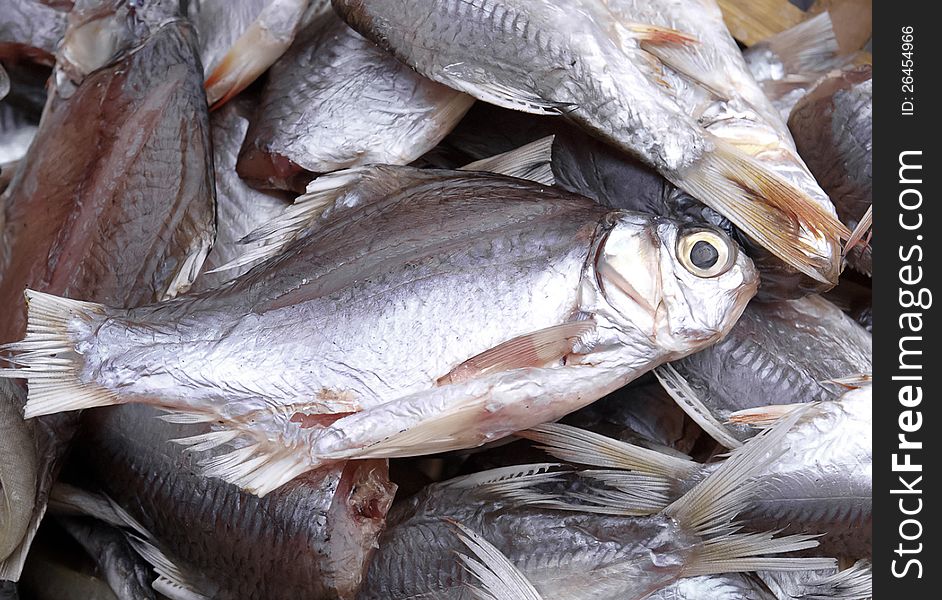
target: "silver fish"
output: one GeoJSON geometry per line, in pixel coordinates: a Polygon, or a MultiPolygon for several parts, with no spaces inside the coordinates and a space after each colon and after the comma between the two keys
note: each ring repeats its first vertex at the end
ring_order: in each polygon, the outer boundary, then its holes
{"type": "Polygon", "coordinates": [[[188,5],[188,15],[200,34],[201,57],[205,68],[207,101],[213,106],[221,105],[239,93],[274,63],[286,50],[303,24],[329,10],[329,2],[324,0],[195,0],[188,5]]]}
{"type": "MultiPolygon", "coordinates": [[[[214,203],[208,117],[192,30],[175,15],[173,2],[151,2],[135,7],[121,0],[76,2],[60,52],[51,91],[37,134],[4,196],[3,242],[0,248],[0,305],[6,307],[6,316],[0,323],[0,340],[17,340],[26,328],[26,309],[23,293],[27,287],[65,295],[75,295],[125,306],[154,302],[187,287],[197,273],[214,236],[214,203]]],[[[19,423],[36,448],[37,476],[32,521],[26,537],[13,556],[0,556],[0,572],[15,577],[44,511],[46,498],[78,423],[78,413],[19,423]]],[[[26,502],[16,505],[17,511],[29,508],[26,502]]],[[[4,455],[2,461],[17,460],[4,455]]]]}
{"type": "Polygon", "coordinates": [[[791,273],[798,289],[819,290],[835,285],[840,266],[840,238],[850,235],[835,216],[833,206],[797,155],[785,124],[751,77],[715,3],[692,1],[674,2],[579,0],[501,0],[476,4],[456,0],[332,0],[336,11],[354,28],[427,77],[502,107],[542,114],[562,114],[585,129],[652,165],[667,179],[728,218],[747,235],[779,258],[779,271],[791,273]]]}
{"type": "MultiPolygon", "coordinates": [[[[844,393],[840,398],[811,405],[778,405],[743,411],[732,416],[736,422],[767,426],[790,412],[798,412],[802,417],[783,437],[784,450],[755,475],[761,483],[741,512],[740,522],[750,530],[780,530],[792,533],[821,532],[821,551],[827,554],[854,559],[869,558],[872,551],[872,404],[871,385],[844,393]]],[[[606,468],[579,472],[589,488],[579,488],[576,493],[564,492],[561,499],[550,493],[521,492],[520,482],[515,482],[511,495],[539,505],[612,514],[645,514],[651,507],[666,506],[718,469],[722,463],[704,465],[655,452],[561,424],[549,424],[520,434],[539,443],[556,458],[606,468]]],[[[540,479],[535,477],[534,487],[539,487],[540,479]]]]}
{"type": "MultiPolygon", "coordinates": [[[[799,151],[824,189],[830,194],[839,217],[849,228],[856,229],[865,218],[873,200],[872,175],[872,93],[872,68],[869,64],[844,69],[822,80],[803,98],[795,105],[788,122],[799,151]]],[[[869,275],[872,271],[872,255],[869,245],[853,248],[848,255],[849,264],[860,272],[869,275]]]]}
{"type": "Polygon", "coordinates": [[[262,495],[304,472],[338,460],[419,455],[477,446],[538,423],[555,420],[620,387],[655,366],[715,343],[729,330],[755,292],[758,278],[750,262],[723,233],[646,215],[605,209],[592,201],[531,182],[489,174],[379,166],[321,176],[271,229],[258,231],[258,254],[272,258],[218,290],[130,311],[29,292],[33,331],[56,330],[57,343],[39,342],[34,332],[10,347],[20,367],[1,371],[4,376],[31,379],[26,416],[125,402],[159,403],[181,419],[223,423],[217,431],[189,440],[203,449],[235,441],[239,448],[208,463],[207,472],[262,495]]]}
{"type": "Polygon", "coordinates": [[[728,336],[712,347],[661,368],[656,372],[670,392],[692,418],[719,441],[732,448],[755,433],[748,428],[727,423],[734,411],[774,404],[786,404],[835,399],[843,389],[826,381],[854,374],[872,372],[872,335],[833,304],[816,295],[802,299],[776,303],[751,303],[728,336]]]}
{"type": "Polygon", "coordinates": [[[472,97],[422,77],[360,36],[330,11],[302,31],[288,52],[273,65],[239,159],[238,170],[240,175],[257,187],[287,189],[303,192],[305,185],[317,174],[365,164],[407,164],[436,145],[459,121],[474,101],[472,97]]]}
{"type": "MultiPolygon", "coordinates": [[[[122,406],[85,414],[83,433],[76,448],[75,472],[85,475],[89,488],[102,491],[120,510],[104,516],[92,509],[84,511],[142,539],[164,556],[175,569],[159,571],[158,589],[181,587],[207,598],[271,600],[294,598],[352,598],[361,582],[396,488],[388,479],[386,461],[360,461],[337,465],[302,477],[260,500],[226,483],[201,476],[198,456],[170,440],[208,432],[208,426],[168,423],[155,418],[157,411],[145,406],[122,406]]],[[[57,487],[56,499],[74,501],[76,490],[61,495],[57,487]]],[[[145,556],[153,562],[153,555],[145,551],[145,556]]]]}
{"type": "MultiPolygon", "coordinates": [[[[360,600],[418,598],[472,598],[475,577],[455,555],[466,552],[451,523],[458,522],[499,551],[543,599],[641,599],[683,578],[762,569],[773,564],[784,571],[835,566],[830,559],[753,558],[757,555],[808,549],[817,544],[804,535],[777,539],[770,535],[729,533],[737,526],[729,522],[759,485],[748,478],[765,465],[788,423],[760,437],[757,444],[737,451],[723,467],[663,511],[648,517],[619,516],[555,511],[504,500],[489,491],[495,482],[512,486],[516,478],[532,473],[533,466],[513,467],[480,473],[434,485],[394,508],[359,596],[360,600]]],[[[504,570],[498,560],[482,560],[494,575],[504,570]]]]}

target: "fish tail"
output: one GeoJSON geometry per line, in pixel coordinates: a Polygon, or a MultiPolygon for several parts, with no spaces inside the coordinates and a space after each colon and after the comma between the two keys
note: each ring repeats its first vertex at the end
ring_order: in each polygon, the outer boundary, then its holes
{"type": "Polygon", "coordinates": [[[841,65],[839,57],[840,49],[829,12],[825,11],[818,15],[771,37],[762,42],[781,60],[787,75],[811,73],[822,74],[841,65]]]}
{"type": "Polygon", "coordinates": [[[25,290],[28,310],[27,330],[24,339],[4,346],[3,350],[14,353],[7,360],[13,367],[0,370],[0,377],[28,379],[28,397],[25,409],[25,419],[59,412],[111,405],[119,403],[117,395],[97,383],[82,381],[81,374],[85,359],[76,346],[93,338],[98,325],[108,316],[108,310],[104,305],[65,298],[30,290],[25,290]]]}
{"type": "Polygon", "coordinates": [[[758,571],[800,571],[836,568],[837,559],[821,557],[770,557],[765,555],[807,550],[818,546],[817,536],[801,534],[791,535],[775,538],[773,532],[733,533],[703,542],[695,548],[691,560],[684,566],[683,577],[693,577],[713,574],[758,571]]]}
{"type": "Polygon", "coordinates": [[[806,407],[801,407],[792,411],[770,428],[766,429],[739,448],[733,451],[720,467],[665,509],[662,514],[672,517],[687,530],[702,536],[723,536],[735,533],[737,528],[732,519],[747,506],[759,483],[755,478],[786,451],[785,439],[788,432],[805,413],[806,407]]]}
{"type": "Polygon", "coordinates": [[[550,186],[555,184],[555,178],[551,167],[552,159],[552,151],[555,135],[550,135],[527,144],[516,149],[472,162],[460,168],[460,170],[475,171],[485,171],[533,181],[550,186]]]}
{"type": "Polygon", "coordinates": [[[728,142],[712,137],[714,148],[674,178],[674,183],[727,218],[747,235],[798,271],[821,283],[835,285],[840,271],[840,240],[850,238],[850,232],[838,219],[832,208],[828,210],[799,189],[744,152],[728,142]]]}
{"type": "Polygon", "coordinates": [[[798,408],[733,452],[720,467],[686,494],[666,508],[662,513],[675,519],[681,527],[707,539],[694,546],[690,560],[685,564],[683,576],[689,577],[732,572],[745,572],[759,570],[778,570],[791,571],[833,568],[837,565],[835,558],[770,557],[766,555],[811,549],[818,546],[817,536],[802,534],[775,537],[776,532],[742,533],[733,518],[746,507],[760,484],[755,478],[784,452],[786,434],[806,412],[803,408],[798,408]]]}
{"type": "Polygon", "coordinates": [[[872,598],[873,590],[872,564],[866,560],[860,560],[851,567],[828,577],[808,582],[802,585],[800,593],[793,597],[797,600],[864,600],[872,598]]]}

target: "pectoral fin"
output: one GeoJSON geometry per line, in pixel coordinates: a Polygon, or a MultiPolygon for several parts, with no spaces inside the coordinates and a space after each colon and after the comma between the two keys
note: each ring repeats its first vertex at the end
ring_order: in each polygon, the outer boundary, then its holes
{"type": "Polygon", "coordinates": [[[575,321],[537,331],[514,338],[473,357],[460,364],[447,374],[437,380],[437,385],[446,385],[458,383],[480,376],[495,372],[532,367],[543,367],[564,357],[570,353],[581,337],[594,329],[595,325],[594,321],[575,321]]]}

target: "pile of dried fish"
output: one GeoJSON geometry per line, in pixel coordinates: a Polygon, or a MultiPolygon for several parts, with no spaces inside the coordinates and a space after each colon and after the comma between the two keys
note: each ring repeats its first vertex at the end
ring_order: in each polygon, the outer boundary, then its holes
{"type": "Polygon", "coordinates": [[[205,599],[209,598],[768,599],[862,599],[871,597],[870,66],[839,48],[826,13],[744,51],[733,41],[714,0],[332,0],[14,0],[0,15],[0,299],[5,309],[0,329],[0,598],[205,599]]]}

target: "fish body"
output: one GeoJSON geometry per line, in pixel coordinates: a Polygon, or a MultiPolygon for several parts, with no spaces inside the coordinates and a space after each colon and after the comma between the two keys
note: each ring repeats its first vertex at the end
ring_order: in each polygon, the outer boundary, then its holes
{"type": "Polygon", "coordinates": [[[279,192],[263,192],[249,186],[239,177],[236,168],[237,157],[246,133],[254,106],[253,99],[240,97],[212,112],[211,119],[213,157],[217,212],[216,217],[216,237],[204,265],[204,270],[194,282],[194,290],[199,291],[215,287],[249,270],[250,265],[215,273],[208,272],[235,259],[241,254],[243,247],[239,242],[242,238],[282,213],[292,198],[279,192]]]}
{"type": "Polygon", "coordinates": [[[844,393],[838,400],[823,401],[810,410],[807,418],[799,422],[786,438],[787,450],[762,478],[764,484],[741,517],[753,527],[761,529],[783,529],[790,532],[798,530],[825,532],[821,539],[821,551],[827,554],[853,559],[869,559],[872,554],[872,392],[870,385],[844,393]]]}
{"type": "MultiPolygon", "coordinates": [[[[817,179],[832,198],[839,217],[850,228],[856,227],[872,204],[872,69],[870,64],[847,68],[822,80],[793,108],[789,121],[798,149],[817,179]]],[[[849,262],[856,270],[869,275],[872,271],[872,255],[869,246],[863,249],[855,248],[848,255],[849,262]]]]}
{"type": "Polygon", "coordinates": [[[473,98],[422,77],[362,37],[330,11],[305,28],[285,55],[273,65],[239,160],[238,169],[241,176],[257,187],[287,189],[303,192],[306,183],[317,174],[365,164],[407,164],[431,148],[455,126],[473,102],[473,98]]]}
{"type": "Polygon", "coordinates": [[[145,406],[123,406],[87,414],[78,454],[79,471],[89,474],[89,484],[104,492],[147,530],[154,545],[172,560],[184,577],[182,583],[203,596],[217,599],[352,598],[362,579],[396,488],[388,479],[385,461],[364,461],[336,466],[301,478],[260,500],[227,483],[201,476],[197,456],[170,440],[207,431],[207,426],[172,424],[153,418],[158,412],[145,406]]]}
{"type": "MultiPolygon", "coordinates": [[[[771,429],[751,447],[738,450],[727,463],[667,507],[646,517],[556,510],[526,504],[493,492],[496,486],[515,487],[520,480],[545,474],[546,465],[522,465],[478,473],[433,485],[394,508],[359,596],[361,600],[409,598],[471,598],[475,579],[455,556],[462,551],[451,524],[457,523],[484,539],[545,599],[644,599],[684,578],[751,570],[727,552],[751,554],[760,550],[747,541],[738,551],[725,546],[742,542],[730,520],[760,483],[746,481],[763,467],[789,423],[771,429]],[[705,548],[710,545],[714,558],[705,559],[705,548]],[[722,565],[703,565],[721,557],[722,565]],[[697,525],[689,521],[694,514],[699,520],[697,525]]],[[[772,547],[785,541],[767,536],[759,544],[767,555],[780,551],[772,547]]],[[[789,570],[813,565],[800,559],[780,568],[789,570]]],[[[801,537],[791,536],[788,548],[798,551],[801,537]]],[[[492,569],[497,561],[485,560],[492,569]]]]}
{"type": "Polygon", "coordinates": [[[468,162],[511,150],[525,144],[550,135],[554,136],[551,165],[556,185],[594,200],[607,207],[648,213],[698,224],[712,224],[733,235],[734,229],[727,219],[683,192],[643,162],[593,137],[566,120],[508,110],[484,103],[477,103],[439,146],[424,156],[418,163],[445,168],[455,168],[468,162]]]}
{"type": "Polygon", "coordinates": [[[448,0],[405,1],[334,0],[334,8],[351,26],[429,78],[501,107],[542,114],[563,114],[578,125],[656,168],[663,176],[730,219],[748,235],[779,258],[779,278],[790,275],[798,294],[835,285],[839,268],[839,237],[849,235],[836,220],[833,207],[799,158],[784,123],[752,79],[716,5],[690,1],[671,4],[627,1],[571,0],[564,2],[508,0],[479,4],[448,0]]]}
{"type": "MultiPolygon", "coordinates": [[[[73,22],[64,39],[54,85],[33,143],[5,194],[3,243],[0,249],[0,303],[8,309],[0,327],[0,340],[17,339],[27,325],[23,292],[28,287],[70,296],[79,296],[125,306],[151,302],[187,287],[199,268],[214,235],[213,185],[208,120],[193,32],[158,2],[131,15],[125,2],[91,4],[87,11],[77,7],[69,14],[73,22]],[[112,31],[115,36],[97,36],[103,31],[112,31]]],[[[29,539],[43,514],[47,494],[77,423],[77,414],[52,416],[21,425],[32,439],[38,458],[36,499],[29,539]]],[[[4,557],[19,565],[29,540],[18,557],[4,557]]]]}
{"type": "MultiPolygon", "coordinates": [[[[866,330],[828,301],[814,295],[804,299],[778,303],[751,303],[728,336],[715,346],[671,364],[714,418],[724,424],[734,411],[774,404],[785,404],[834,399],[841,393],[840,387],[824,381],[872,371],[872,337],[866,330]]],[[[731,435],[741,440],[755,434],[749,428],[725,423],[722,427],[731,435]]]]}
{"type": "MultiPolygon", "coordinates": [[[[748,259],[720,232],[635,213],[610,211],[586,199],[522,180],[486,174],[384,166],[334,174],[333,205],[325,212],[314,192],[297,203],[261,248],[273,256],[222,289],[129,311],[80,304],[96,334],[81,324],[75,332],[81,352],[76,382],[87,389],[82,403],[155,402],[182,413],[223,420],[231,430],[216,432],[222,442],[245,434],[255,442],[228,459],[256,456],[244,466],[211,471],[263,493],[322,463],[344,459],[417,455],[476,446],[539,422],[552,421],[614,390],[659,364],[715,342],[727,332],[757,287],[757,276],[748,259]],[[297,226],[296,237],[281,249],[276,245],[297,226]],[[306,226],[300,225],[306,210],[317,216],[306,226]]],[[[56,401],[55,384],[45,393],[34,385],[30,415],[75,405],[56,401]]],[[[7,376],[29,375],[27,368],[6,371],[7,376]]]]}
{"type": "Polygon", "coordinates": [[[755,575],[747,574],[723,574],[721,575],[687,578],[681,579],[669,586],[660,590],[649,596],[650,600],[791,600],[784,597],[778,597],[759,579],[755,575]]]}

